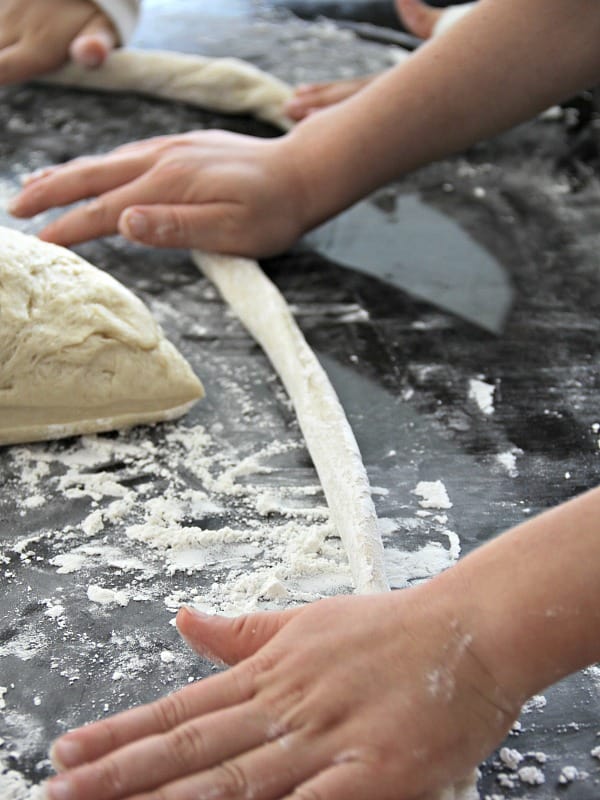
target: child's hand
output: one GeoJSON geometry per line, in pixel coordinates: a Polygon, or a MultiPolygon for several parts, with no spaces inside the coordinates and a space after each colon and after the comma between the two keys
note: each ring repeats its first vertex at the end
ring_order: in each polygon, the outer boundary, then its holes
{"type": "Polygon", "coordinates": [[[25,81],[58,68],[70,57],[82,65],[92,67],[99,66],[117,43],[117,34],[112,24],[93,2],[86,0],[3,0],[0,4],[0,84],[12,84],[25,81]]]}
{"type": "Polygon", "coordinates": [[[67,245],[118,232],[137,242],[160,247],[185,247],[246,256],[264,256],[285,250],[305,231],[308,216],[301,171],[285,137],[267,140],[219,131],[206,131],[156,138],[123,146],[105,156],[78,159],[63,166],[50,168],[31,178],[9,209],[17,216],[29,217],[55,206],[63,206],[88,197],[98,198],[68,212],[41,232],[40,237],[58,244],[67,245]]]}
{"type": "Polygon", "coordinates": [[[93,800],[215,798],[267,800],[301,798],[336,800],[423,800],[437,797],[437,790],[461,778],[503,738],[517,712],[517,703],[503,707],[492,675],[479,660],[468,633],[455,618],[452,597],[440,608],[420,589],[369,597],[343,597],[284,612],[256,614],[236,619],[199,617],[185,610],[178,616],[179,629],[194,649],[237,665],[228,672],[202,681],[155,703],[71,732],[53,748],[53,761],[65,774],[46,785],[48,799],[93,800]]]}

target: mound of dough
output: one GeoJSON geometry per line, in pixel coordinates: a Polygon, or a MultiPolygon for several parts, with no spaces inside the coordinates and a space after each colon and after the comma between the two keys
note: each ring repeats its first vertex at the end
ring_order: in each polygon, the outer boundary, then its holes
{"type": "Polygon", "coordinates": [[[186,412],[205,392],[186,361],[166,339],[144,304],[117,281],[70,251],[13,230],[0,227],[0,444],[20,443],[109,430],[140,424],[174,419],[186,412]]]}

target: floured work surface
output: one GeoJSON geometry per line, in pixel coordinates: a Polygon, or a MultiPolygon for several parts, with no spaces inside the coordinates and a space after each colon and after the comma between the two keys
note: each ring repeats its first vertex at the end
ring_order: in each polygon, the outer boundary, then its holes
{"type": "MultiPolygon", "coordinates": [[[[26,780],[39,781],[49,770],[44,756],[49,741],[64,729],[152,698],[211,672],[211,666],[190,654],[169,622],[182,601],[231,612],[302,601],[351,587],[339,542],[330,536],[321,496],[289,404],[264,357],[182,253],[154,253],[107,239],[79,250],[139,294],[205,383],[208,397],[177,426],[0,451],[0,687],[0,763],[17,771],[0,777],[1,798],[28,796],[26,780]]],[[[557,152],[564,152],[569,141],[562,122],[540,123],[423,172],[373,200],[380,213],[393,216],[396,191],[414,192],[437,209],[452,214],[506,266],[516,287],[516,302],[503,337],[496,339],[402,293],[299,251],[265,266],[294,308],[307,338],[322,359],[348,413],[368,467],[387,544],[390,577],[395,587],[428,577],[501,529],[597,483],[600,415],[597,410],[598,187],[594,178],[572,195],[564,171],[555,172],[557,152]],[[523,168],[525,151],[534,151],[531,170],[523,168]]],[[[270,133],[267,127],[152,101],[28,88],[0,92],[1,156],[0,196],[14,191],[19,173],[92,150],[105,150],[130,138],[217,124],[245,132],[270,133]]],[[[482,796],[554,798],[563,766],[578,768],[567,795],[578,800],[597,798],[599,762],[589,754],[598,745],[600,673],[591,669],[534,700],[506,744],[527,757],[517,765],[514,754],[495,755],[483,769],[482,796]],[[535,789],[526,780],[546,779],[535,789]]],[[[305,79],[313,58],[322,77],[324,53],[336,52],[340,72],[375,64],[376,45],[362,46],[343,35],[339,47],[331,26],[254,22],[246,38],[236,28],[219,54],[214,40],[206,48],[213,54],[248,56],[250,47],[263,53],[260,65],[289,79],[305,79]],[[292,43],[305,41],[305,53],[296,45],[289,63],[282,57],[292,43]]]]}

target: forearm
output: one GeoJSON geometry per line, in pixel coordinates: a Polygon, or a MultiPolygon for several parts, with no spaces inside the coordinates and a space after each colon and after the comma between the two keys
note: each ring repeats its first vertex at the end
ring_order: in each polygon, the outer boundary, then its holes
{"type": "Polygon", "coordinates": [[[600,659],[600,487],[530,520],[475,551],[452,569],[438,577],[432,585],[436,596],[457,598],[452,610],[463,632],[472,636],[472,649],[509,694],[521,701],[568,674],[600,659]]]}
{"type": "Polygon", "coordinates": [[[430,41],[406,62],[389,71],[349,100],[305,120],[288,138],[301,166],[307,202],[310,206],[309,228],[348,206],[377,187],[424,164],[465,148],[477,141],[515,125],[582,88],[593,84],[600,75],[600,4],[595,0],[482,0],[473,11],[442,36],[430,41]]]}

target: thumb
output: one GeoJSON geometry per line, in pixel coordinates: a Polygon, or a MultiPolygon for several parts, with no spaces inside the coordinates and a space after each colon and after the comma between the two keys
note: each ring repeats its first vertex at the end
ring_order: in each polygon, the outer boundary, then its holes
{"type": "Polygon", "coordinates": [[[280,612],[263,612],[232,618],[206,615],[190,607],[183,607],[179,612],[176,619],[178,631],[192,649],[214,661],[220,661],[231,666],[253,655],[265,645],[290,621],[302,611],[301,607],[280,612]]]}
{"type": "Polygon", "coordinates": [[[232,208],[237,212],[232,203],[219,202],[205,204],[132,206],[124,210],[119,218],[118,229],[123,236],[137,243],[164,248],[182,248],[199,249],[210,252],[238,253],[241,236],[232,234],[232,208]]]}
{"type": "Polygon", "coordinates": [[[70,56],[73,61],[81,66],[92,68],[101,66],[109,54],[118,45],[118,36],[112,24],[104,14],[96,13],[72,42],[69,49],[70,56]]]}

